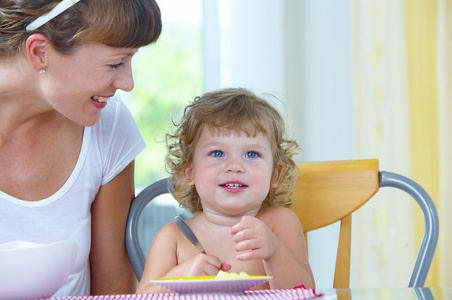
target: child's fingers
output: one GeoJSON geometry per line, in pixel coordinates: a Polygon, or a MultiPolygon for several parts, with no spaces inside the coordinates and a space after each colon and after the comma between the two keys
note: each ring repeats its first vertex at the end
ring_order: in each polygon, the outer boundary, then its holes
{"type": "MultiPolygon", "coordinates": [[[[209,275],[207,276],[217,275],[218,270],[222,269],[223,263],[220,259],[215,256],[204,254],[198,253],[190,262],[186,262],[188,270],[184,272],[190,276],[200,276],[209,275]]],[[[227,263],[224,267],[227,268],[227,263]]]]}
{"type": "Polygon", "coordinates": [[[238,243],[242,241],[253,239],[257,238],[257,235],[256,230],[252,229],[245,229],[236,233],[233,237],[233,241],[236,243],[238,243]]]}
{"type": "Polygon", "coordinates": [[[206,262],[210,265],[211,265],[218,271],[221,267],[223,262],[217,257],[215,256],[204,254],[205,255],[207,259],[206,262]]]}
{"type": "Polygon", "coordinates": [[[248,229],[254,228],[256,227],[255,222],[258,221],[256,218],[248,216],[243,216],[241,220],[230,228],[230,233],[234,235],[243,230],[248,229]]]}
{"type": "Polygon", "coordinates": [[[263,255],[263,250],[259,249],[255,249],[253,250],[241,253],[237,255],[237,260],[242,261],[258,259],[261,259],[263,255]]]}
{"type": "Polygon", "coordinates": [[[210,273],[206,275],[217,275],[218,271],[221,270],[225,271],[229,271],[232,267],[231,265],[224,262],[219,259],[218,257],[210,255],[205,255],[208,257],[208,261],[207,262],[214,268],[210,269],[209,268],[210,273]]]}
{"type": "Polygon", "coordinates": [[[240,222],[236,224],[231,227],[229,231],[230,233],[230,234],[234,235],[243,230],[244,228],[243,224],[240,222]]]}
{"type": "Polygon", "coordinates": [[[224,262],[221,264],[221,270],[224,271],[229,271],[232,267],[232,266],[224,262]]]}
{"type": "Polygon", "coordinates": [[[243,240],[239,242],[234,245],[234,250],[238,252],[243,251],[252,250],[254,249],[261,248],[261,244],[260,246],[259,243],[256,239],[246,239],[248,240],[243,240]]]}

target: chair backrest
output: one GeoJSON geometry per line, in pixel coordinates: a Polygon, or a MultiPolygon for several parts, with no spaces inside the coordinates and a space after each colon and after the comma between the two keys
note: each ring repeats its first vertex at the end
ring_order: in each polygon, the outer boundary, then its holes
{"type": "Polygon", "coordinates": [[[138,280],[140,280],[143,273],[145,262],[145,256],[140,246],[138,235],[139,219],[147,204],[157,197],[169,192],[169,181],[167,177],[151,184],[139,193],[132,202],[129,213],[126,227],[125,240],[126,249],[133,268],[138,280]]]}
{"type": "Polygon", "coordinates": [[[412,273],[408,287],[423,287],[435,252],[439,231],[439,220],[433,201],[423,188],[413,181],[403,176],[388,172],[380,172],[377,159],[366,160],[336,161],[297,163],[300,173],[295,187],[292,210],[298,215],[307,239],[307,232],[341,221],[334,279],[333,288],[349,288],[350,271],[351,225],[352,214],[369,200],[382,187],[392,187],[400,189],[408,193],[417,201],[424,215],[425,225],[425,232],[412,273]]]}
{"type": "MultiPolygon", "coordinates": [[[[382,187],[393,187],[403,190],[412,196],[420,206],[424,215],[425,225],[425,231],[408,287],[423,287],[435,252],[439,231],[439,222],[437,212],[432,200],[422,187],[413,181],[403,176],[388,172],[380,172],[378,168],[378,160],[368,160],[336,161],[298,163],[300,174],[295,188],[292,209],[298,216],[305,232],[305,236],[307,239],[307,232],[341,221],[336,265],[333,288],[348,288],[350,275],[351,223],[351,214],[364,204],[382,187]]],[[[133,200],[130,210],[126,230],[126,248],[136,275],[140,281],[144,268],[145,257],[140,247],[138,236],[138,222],[142,212],[148,203],[158,196],[167,193],[169,188],[169,179],[162,179],[148,186],[133,200]]]]}

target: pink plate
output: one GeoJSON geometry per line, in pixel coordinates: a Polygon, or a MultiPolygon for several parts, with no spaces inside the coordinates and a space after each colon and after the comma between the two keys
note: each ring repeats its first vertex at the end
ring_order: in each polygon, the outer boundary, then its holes
{"type": "Polygon", "coordinates": [[[272,279],[272,276],[250,276],[247,278],[239,278],[215,279],[215,276],[197,276],[193,277],[165,278],[150,280],[150,282],[169,290],[181,294],[237,294],[235,295],[243,294],[245,290],[258,286],[272,279]]]}

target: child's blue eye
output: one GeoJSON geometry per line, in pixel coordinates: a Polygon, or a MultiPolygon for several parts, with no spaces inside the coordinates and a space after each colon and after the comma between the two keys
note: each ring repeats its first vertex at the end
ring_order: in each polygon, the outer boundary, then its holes
{"type": "Polygon", "coordinates": [[[212,152],[211,151],[210,155],[216,157],[220,157],[224,156],[223,152],[219,150],[216,150],[212,152]]]}
{"type": "Polygon", "coordinates": [[[258,153],[253,151],[250,151],[246,153],[246,157],[251,158],[255,158],[259,157],[259,154],[258,153]]]}
{"type": "Polygon", "coordinates": [[[117,69],[124,65],[124,63],[123,62],[119,62],[121,63],[110,65],[109,66],[113,69],[117,69]]]}

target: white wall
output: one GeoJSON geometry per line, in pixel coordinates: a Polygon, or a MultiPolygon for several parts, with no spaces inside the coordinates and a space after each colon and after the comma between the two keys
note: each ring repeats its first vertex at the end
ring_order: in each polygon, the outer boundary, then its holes
{"type": "MultiPolygon", "coordinates": [[[[205,31],[206,58],[205,67],[207,82],[205,89],[211,89],[225,86],[240,86],[249,88],[258,93],[272,93],[285,102],[291,136],[301,144],[303,151],[300,161],[315,161],[352,159],[354,155],[354,121],[351,80],[350,6],[347,0],[339,0],[205,0],[205,26],[219,29],[205,31]]],[[[311,265],[314,271],[317,287],[332,287],[337,239],[338,225],[329,229],[319,231],[310,235],[309,253],[311,265]]]]}
{"type": "MultiPolygon", "coordinates": [[[[305,151],[301,160],[308,161],[339,160],[354,158],[354,121],[351,76],[350,8],[348,1],[321,1],[311,0],[304,1],[300,10],[302,51],[301,68],[303,89],[302,94],[302,118],[300,118],[301,137],[305,151]]],[[[309,249],[311,265],[315,273],[318,287],[332,287],[334,273],[335,255],[339,223],[309,235],[309,249]]],[[[354,275],[352,274],[352,285],[354,275]]]]}

